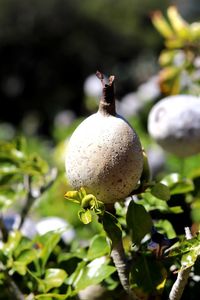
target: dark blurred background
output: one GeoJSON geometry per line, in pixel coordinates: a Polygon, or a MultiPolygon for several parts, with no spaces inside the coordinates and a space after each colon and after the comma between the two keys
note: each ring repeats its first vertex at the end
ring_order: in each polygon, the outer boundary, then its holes
{"type": "Polygon", "coordinates": [[[140,84],[156,73],[158,68],[157,59],[159,53],[163,46],[163,41],[151,24],[150,16],[152,11],[157,10],[165,11],[170,4],[176,4],[183,17],[189,20],[198,20],[200,11],[199,0],[181,0],[177,1],[161,0],[94,0],[0,0],[0,99],[1,103],[0,116],[0,122],[9,122],[19,127],[24,119],[30,116],[39,118],[39,131],[44,134],[49,134],[55,115],[64,110],[73,110],[77,116],[87,114],[87,110],[84,104],[84,80],[98,69],[109,75],[114,73],[118,79],[117,86],[117,96],[119,100],[124,94],[134,90],[140,84]]]}

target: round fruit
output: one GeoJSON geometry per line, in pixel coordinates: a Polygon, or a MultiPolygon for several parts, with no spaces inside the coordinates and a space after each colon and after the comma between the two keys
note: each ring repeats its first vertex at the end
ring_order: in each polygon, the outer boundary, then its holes
{"type": "Polygon", "coordinates": [[[160,101],[151,109],[148,120],[148,130],[153,139],[159,144],[167,151],[172,153],[180,157],[185,157],[190,156],[196,154],[200,152],[200,97],[197,97],[189,95],[177,95],[167,97],[160,101]]]}
{"type": "Polygon", "coordinates": [[[66,156],[66,171],[69,184],[75,189],[79,189],[80,187],[84,187],[87,193],[91,193],[105,203],[113,203],[128,196],[136,186],[141,176],[143,165],[143,158],[141,145],[138,137],[136,133],[126,120],[116,114],[115,109],[114,87],[113,86],[114,76],[109,77],[109,84],[104,83],[103,75],[97,71],[97,76],[101,79],[103,86],[103,96],[100,100],[99,108],[98,112],[85,119],[77,128],[72,135],[68,145],[68,150],[66,156]]]}

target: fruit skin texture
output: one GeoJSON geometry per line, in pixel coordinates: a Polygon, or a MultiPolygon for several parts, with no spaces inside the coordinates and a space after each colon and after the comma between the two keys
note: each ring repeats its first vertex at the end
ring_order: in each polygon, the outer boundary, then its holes
{"type": "Polygon", "coordinates": [[[138,136],[128,122],[118,115],[113,115],[109,113],[105,113],[104,109],[99,109],[99,111],[86,119],[79,125],[72,135],[68,145],[68,150],[66,156],[66,169],[68,182],[74,189],[78,189],[83,186],[87,193],[91,193],[105,203],[113,203],[126,197],[131,193],[139,181],[143,167],[143,158],[141,145],[138,136]]]}
{"type": "Polygon", "coordinates": [[[151,109],[148,120],[148,129],[149,133],[155,141],[167,151],[172,153],[180,157],[187,157],[196,154],[200,152],[200,97],[197,97],[189,95],[178,95],[167,97],[160,101],[151,109]]]}

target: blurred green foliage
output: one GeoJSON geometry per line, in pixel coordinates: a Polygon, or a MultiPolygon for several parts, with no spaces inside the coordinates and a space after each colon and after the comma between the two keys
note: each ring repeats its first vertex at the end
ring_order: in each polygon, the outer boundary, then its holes
{"type": "Polygon", "coordinates": [[[143,76],[142,81],[148,77],[147,70],[140,76],[140,66],[135,71],[135,63],[138,57],[148,57],[157,51],[160,44],[159,37],[155,33],[151,24],[149,12],[158,8],[164,10],[170,1],[145,0],[143,4],[136,0],[115,1],[111,0],[102,1],[60,0],[28,0],[0,0],[0,62],[1,66],[0,79],[0,97],[4,104],[1,110],[0,120],[17,124],[21,123],[22,118],[33,112],[38,114],[40,120],[39,131],[49,135],[55,114],[64,109],[72,109],[79,115],[85,114],[86,110],[83,103],[83,84],[86,77],[100,68],[104,73],[115,73],[117,77],[120,73],[120,83],[117,90],[120,95],[137,85],[136,79],[143,76]]]}

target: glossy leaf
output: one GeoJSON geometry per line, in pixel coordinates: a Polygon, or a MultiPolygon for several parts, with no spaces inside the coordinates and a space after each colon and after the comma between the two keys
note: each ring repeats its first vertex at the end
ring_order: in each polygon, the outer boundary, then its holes
{"type": "Polygon", "coordinates": [[[90,285],[94,285],[99,283],[116,271],[116,267],[108,265],[108,262],[105,257],[101,257],[95,259],[91,262],[81,269],[79,271],[78,275],[73,283],[73,285],[75,289],[75,293],[77,293],[81,290],[84,289],[90,285]]]}
{"type": "Polygon", "coordinates": [[[60,231],[56,231],[52,232],[52,231],[40,236],[39,236],[37,241],[39,242],[41,246],[40,257],[42,261],[42,269],[44,268],[46,264],[48,259],[55,247],[58,243],[60,240],[62,232],[60,231]]]}
{"type": "Polygon", "coordinates": [[[68,294],[64,294],[50,293],[43,293],[45,294],[35,295],[34,298],[36,300],[50,300],[54,299],[63,300],[67,299],[69,296],[68,294]]]}
{"type": "Polygon", "coordinates": [[[22,252],[20,254],[17,258],[18,259],[14,262],[22,262],[26,265],[30,263],[34,260],[37,259],[37,253],[36,249],[29,249],[25,250],[22,252]]]}
{"type": "Polygon", "coordinates": [[[92,220],[92,215],[90,210],[88,209],[86,210],[80,210],[78,213],[79,218],[82,223],[85,224],[89,224],[92,220]]]}
{"type": "Polygon", "coordinates": [[[20,242],[20,241],[22,237],[22,236],[21,232],[17,231],[12,231],[14,232],[10,232],[9,237],[7,243],[4,244],[3,249],[6,256],[8,256],[12,255],[15,250],[20,242]]]}
{"type": "Polygon", "coordinates": [[[188,240],[186,240],[186,239],[181,242],[180,242],[179,246],[176,247],[171,250],[169,254],[170,258],[172,256],[179,256],[190,252],[191,250],[192,252],[194,251],[198,253],[200,253],[200,237],[198,236],[188,240]]]}
{"type": "Polygon", "coordinates": [[[81,204],[82,208],[87,209],[91,209],[95,208],[95,207],[97,204],[97,200],[95,196],[91,194],[87,194],[89,195],[84,196],[81,202],[81,204]]]}
{"type": "Polygon", "coordinates": [[[18,245],[14,252],[14,257],[16,258],[20,256],[20,254],[27,250],[33,249],[34,247],[34,240],[30,240],[29,238],[22,236],[22,237],[19,244],[18,245]]]}
{"type": "Polygon", "coordinates": [[[192,180],[181,176],[181,175],[177,173],[173,173],[169,175],[168,175],[162,179],[161,183],[162,183],[168,186],[170,190],[171,195],[178,194],[180,194],[190,192],[194,190],[194,185],[192,180]]]}
{"type": "Polygon", "coordinates": [[[177,213],[182,213],[183,211],[181,207],[179,206],[169,207],[166,201],[161,200],[152,195],[150,192],[146,192],[142,194],[142,200],[139,200],[139,203],[144,205],[144,206],[147,211],[158,210],[162,212],[166,212],[177,213]]]}
{"type": "Polygon", "coordinates": [[[200,253],[199,254],[200,246],[198,249],[194,249],[184,254],[181,259],[181,269],[184,269],[190,267],[194,265],[200,253]]]}
{"type": "Polygon", "coordinates": [[[26,264],[20,261],[15,261],[12,266],[12,273],[16,272],[20,274],[22,276],[24,276],[25,275],[27,271],[26,266],[26,264]]]}
{"type": "Polygon", "coordinates": [[[176,233],[171,223],[166,219],[164,220],[160,220],[156,221],[156,223],[154,224],[157,229],[160,233],[166,234],[169,239],[176,237],[176,233]]]}
{"type": "Polygon", "coordinates": [[[69,191],[67,192],[66,192],[64,196],[66,199],[75,203],[80,203],[81,200],[80,195],[78,191],[69,191]]]}
{"type": "Polygon", "coordinates": [[[152,224],[152,220],[149,214],[142,205],[138,204],[137,204],[133,201],[132,200],[129,204],[127,212],[126,219],[127,225],[131,233],[132,237],[132,242],[136,244],[139,244],[142,239],[147,233],[151,232],[152,224]]]}
{"type": "Polygon", "coordinates": [[[49,268],[51,269],[46,269],[45,274],[45,276],[43,280],[42,279],[42,283],[44,286],[45,292],[47,292],[51,289],[53,288],[60,287],[64,282],[67,277],[67,273],[62,269],[54,268],[49,268]]]}
{"type": "Polygon", "coordinates": [[[103,216],[102,219],[102,221],[103,227],[107,235],[112,242],[112,247],[113,247],[118,244],[122,237],[122,231],[121,226],[117,218],[110,213],[106,211],[103,216]]]}
{"type": "Polygon", "coordinates": [[[157,198],[167,201],[170,199],[170,191],[168,187],[162,183],[159,182],[155,184],[151,189],[151,194],[157,198]]]}
{"type": "Polygon", "coordinates": [[[102,256],[104,255],[108,255],[110,252],[110,246],[107,241],[105,236],[99,235],[95,235],[97,236],[94,236],[90,243],[89,250],[88,248],[87,258],[88,260],[92,260],[102,256]]]}

